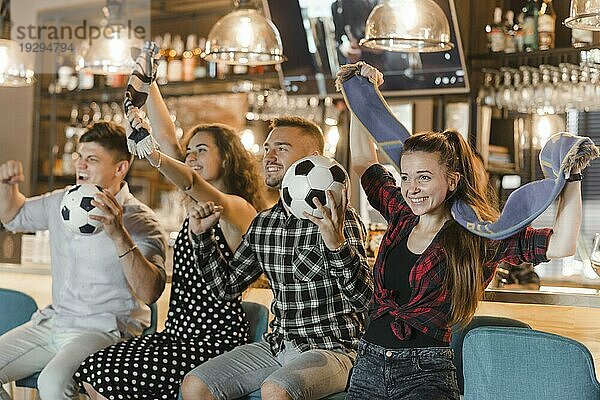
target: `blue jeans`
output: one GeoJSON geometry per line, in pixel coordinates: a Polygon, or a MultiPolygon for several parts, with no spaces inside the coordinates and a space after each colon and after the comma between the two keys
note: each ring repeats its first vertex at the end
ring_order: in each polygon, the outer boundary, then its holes
{"type": "Polygon", "coordinates": [[[389,349],[373,344],[362,339],[359,343],[357,358],[354,367],[346,400],[387,399],[420,400],[459,400],[459,394],[456,375],[456,369],[453,364],[453,349],[442,347],[395,349],[389,349]]]}

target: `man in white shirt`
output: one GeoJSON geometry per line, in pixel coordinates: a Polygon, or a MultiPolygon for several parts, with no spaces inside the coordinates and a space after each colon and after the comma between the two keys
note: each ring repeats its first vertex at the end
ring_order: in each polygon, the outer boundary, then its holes
{"type": "MultiPolygon", "coordinates": [[[[31,321],[0,336],[0,385],[26,377],[41,370],[38,382],[40,397],[45,400],[71,399],[77,396],[78,390],[72,378],[80,363],[89,355],[123,338],[138,335],[149,322],[148,304],[155,302],[163,291],[166,279],[164,264],[166,242],[164,234],[153,211],[132,196],[124,179],[133,160],[127,149],[125,130],[114,123],[98,122],[90,127],[80,138],[76,168],[76,184],[92,183],[105,188],[92,202],[103,214],[93,218],[101,222],[104,230],[92,236],[77,235],[68,230],[60,217],[60,203],[67,188],[27,199],[18,189],[18,184],[24,180],[22,165],[20,161],[8,161],[0,165],[0,220],[8,230],[25,231],[50,230],[52,281],[52,304],[36,313],[31,321]]],[[[10,396],[0,387],[0,399],[7,400],[10,396]]]]}

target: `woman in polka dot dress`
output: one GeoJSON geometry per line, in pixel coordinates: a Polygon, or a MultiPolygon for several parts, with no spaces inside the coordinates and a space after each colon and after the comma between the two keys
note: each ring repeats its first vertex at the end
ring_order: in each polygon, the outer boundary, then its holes
{"type": "MultiPolygon", "coordinates": [[[[75,379],[83,385],[91,399],[176,399],[183,376],[198,365],[247,341],[247,328],[239,299],[233,302],[218,301],[209,294],[194,263],[192,244],[189,237],[190,216],[187,217],[179,233],[174,247],[172,283],[168,316],[163,332],[134,338],[111,346],[88,357],[75,374],[75,379]]],[[[152,87],[148,103],[150,119],[156,130],[172,133],[156,137],[165,153],[151,154],[148,160],[186,193],[186,204],[193,223],[200,223],[196,214],[207,204],[214,210],[213,203],[222,207],[220,223],[214,232],[226,258],[230,256],[258,210],[264,209],[261,193],[261,181],[254,158],[244,149],[239,138],[231,128],[221,124],[199,125],[184,136],[180,145],[185,149],[185,165],[166,155],[169,150],[176,156],[179,148],[175,139],[173,126],[165,106],[156,87],[152,87]]]]}

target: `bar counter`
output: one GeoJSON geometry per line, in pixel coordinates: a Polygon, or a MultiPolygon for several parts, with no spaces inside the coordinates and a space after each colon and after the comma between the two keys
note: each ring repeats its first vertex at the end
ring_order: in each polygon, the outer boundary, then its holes
{"type": "Polygon", "coordinates": [[[487,302],[492,302],[522,304],[546,305],[579,307],[596,308],[600,308],[600,294],[594,294],[562,292],[558,291],[560,287],[554,292],[549,292],[518,290],[489,289],[485,291],[483,300],[487,302]]]}

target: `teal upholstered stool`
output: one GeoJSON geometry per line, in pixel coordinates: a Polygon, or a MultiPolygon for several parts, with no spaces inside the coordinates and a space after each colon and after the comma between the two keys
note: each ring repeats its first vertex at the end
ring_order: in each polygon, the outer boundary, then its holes
{"type": "Polygon", "coordinates": [[[450,345],[454,352],[454,357],[453,362],[456,368],[456,372],[459,390],[461,395],[464,394],[463,359],[462,350],[465,335],[472,329],[483,326],[503,326],[510,327],[531,328],[528,324],[514,319],[502,317],[488,316],[475,316],[469,324],[465,328],[455,327],[453,328],[450,345]]]}
{"type": "Polygon", "coordinates": [[[480,327],[472,330],[465,335],[463,346],[463,368],[465,383],[465,400],[507,400],[511,399],[526,400],[600,400],[600,385],[596,378],[593,359],[588,349],[582,344],[572,339],[549,333],[523,328],[501,327],[480,327]]]}
{"type": "MultiPolygon", "coordinates": [[[[0,288],[0,335],[29,321],[31,317],[38,307],[34,299],[30,296],[21,292],[13,290],[0,288]]],[[[22,379],[16,382],[16,386],[21,386],[37,388],[37,373],[36,376],[22,379]]]]}

